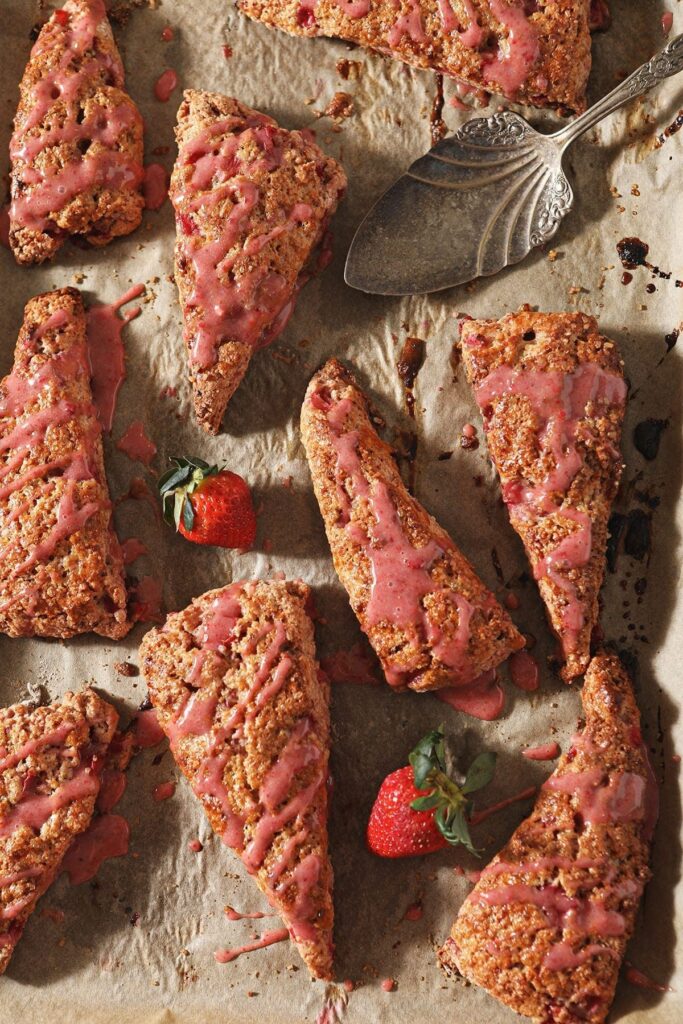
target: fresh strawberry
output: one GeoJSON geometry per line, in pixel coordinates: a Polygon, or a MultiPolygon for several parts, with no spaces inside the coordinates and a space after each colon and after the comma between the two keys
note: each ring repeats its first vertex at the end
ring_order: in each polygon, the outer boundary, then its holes
{"type": "Polygon", "coordinates": [[[467,823],[474,805],[469,795],[488,784],[494,774],[496,754],[483,753],[474,760],[461,784],[456,783],[447,773],[444,735],[441,729],[431,732],[420,741],[409,757],[410,764],[391,773],[382,783],[371,812],[366,833],[368,848],[379,856],[394,858],[425,854],[441,849],[449,844],[461,844],[475,854],[467,823]]]}
{"type": "Polygon", "coordinates": [[[196,543],[231,548],[247,549],[253,544],[256,532],[256,519],[249,488],[242,478],[235,473],[195,458],[172,458],[173,468],[160,478],[158,485],[162,500],[165,519],[187,539],[196,543]]]}

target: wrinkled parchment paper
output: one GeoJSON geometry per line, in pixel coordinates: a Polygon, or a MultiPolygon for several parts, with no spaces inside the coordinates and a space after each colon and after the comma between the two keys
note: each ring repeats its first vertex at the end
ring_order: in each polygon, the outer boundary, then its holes
{"type": "MultiPolygon", "coordinates": [[[[160,525],[146,504],[129,500],[116,507],[118,535],[140,537],[151,552],[131,569],[163,579],[166,608],[180,609],[196,595],[234,579],[280,572],[312,583],[322,617],[317,636],[321,655],[357,644],[360,633],[334,574],[298,434],[298,412],[308,378],[323,359],[335,353],[357,368],[392,436],[410,427],[395,363],[408,334],[426,339],[427,359],[417,381],[417,495],[453,535],[489,585],[503,593],[492,553],[521,604],[514,616],[521,629],[534,635],[543,680],[536,694],[522,693],[505,682],[507,703],[500,721],[486,724],[456,713],[430,695],[394,694],[384,687],[336,685],[333,692],[334,778],[331,842],[336,878],[337,977],[357,983],[345,1014],[349,1023],[447,1021],[502,1024],[515,1018],[482,991],[447,981],[436,966],[434,949],[445,937],[470,884],[452,870],[480,863],[456,848],[421,860],[381,861],[366,852],[362,835],[372,799],[383,776],[400,765],[423,733],[443,720],[465,760],[486,747],[498,751],[499,769],[481,804],[504,798],[546,778],[551,766],[523,759],[520,749],[556,738],[565,748],[579,714],[579,698],[544,667],[551,645],[535,586],[526,578],[522,546],[509,526],[483,443],[475,452],[459,448],[462,425],[480,422],[462,370],[450,364],[458,311],[496,317],[526,301],[544,310],[576,309],[599,315],[603,329],[621,344],[631,385],[624,445],[627,468],[617,508],[651,524],[651,547],[645,552],[632,539],[605,582],[604,632],[637,663],[636,685],[663,797],[653,867],[629,961],[674,992],[663,995],[621,982],[611,1019],[665,1024],[683,1019],[683,959],[674,934],[682,916],[679,769],[671,757],[683,744],[678,718],[683,601],[676,600],[681,552],[681,401],[683,340],[668,353],[665,339],[683,318],[683,291],[673,285],[683,271],[677,239],[683,219],[680,174],[683,132],[656,149],[653,142],[683,104],[681,79],[623,110],[576,146],[569,158],[577,205],[553,242],[556,260],[537,250],[524,264],[470,287],[405,301],[364,296],[343,285],[343,259],[356,226],[374,198],[430,144],[429,115],[435,91],[435,77],[330,40],[293,39],[246,20],[225,0],[164,0],[134,12],[116,32],[126,64],[128,85],[146,121],[146,159],[173,165],[172,127],[181,89],[164,105],[153,98],[153,82],[166,67],[177,69],[180,85],[230,92],[291,127],[310,126],[325,149],[341,159],[349,177],[349,192],[334,223],[335,260],[307,287],[281,341],[257,356],[229,408],[222,435],[210,440],[192,421],[172,267],[173,219],[168,202],[131,237],[95,252],[66,245],[53,265],[23,270],[0,248],[0,371],[8,371],[25,301],[39,291],[74,283],[79,274],[87,302],[112,302],[137,281],[148,286],[142,314],[125,331],[128,371],[105,459],[114,498],[145,472],[113,446],[133,419],[142,417],[159,450],[155,469],[180,452],[226,463],[252,483],[261,510],[256,548],[245,555],[191,546],[160,525]],[[614,245],[632,234],[651,245],[651,259],[674,278],[654,279],[641,267],[625,287],[614,245]],[[668,420],[657,459],[648,462],[633,448],[633,428],[648,416],[668,420]],[[338,90],[352,94],[355,112],[336,129],[330,118],[316,119],[338,90]],[[407,907],[420,900],[425,914],[417,921],[402,920],[407,907]],[[336,69],[342,59],[355,62],[347,82],[336,69]],[[380,989],[386,977],[397,979],[396,992],[380,989]],[[166,24],[176,31],[172,43],[160,39],[166,24]],[[160,397],[167,387],[177,388],[177,398],[160,397]]],[[[285,942],[220,967],[213,960],[215,948],[242,944],[275,921],[227,921],[222,908],[268,909],[236,858],[213,836],[184,780],[171,801],[153,802],[153,786],[178,776],[165,744],[134,759],[120,810],[131,822],[131,853],[104,865],[95,882],[74,888],[61,876],[35,911],[0,987],[0,1011],[5,1021],[174,1022],[189,1024],[314,1021],[324,1001],[324,985],[311,982],[293,946],[285,942]],[[195,836],[205,845],[200,855],[187,848],[195,836]]],[[[123,678],[113,665],[135,657],[145,625],[117,646],[91,636],[64,643],[0,638],[0,701],[11,704],[42,683],[51,698],[89,682],[101,688],[127,719],[145,694],[141,677],[123,678]]],[[[593,100],[662,45],[661,14],[674,7],[674,31],[683,31],[683,14],[674,0],[613,0],[614,25],[594,40],[593,100]]],[[[0,0],[0,166],[5,174],[10,124],[38,4],[32,0],[0,0]]],[[[477,828],[475,839],[489,859],[525,814],[529,804],[515,804],[477,828]]],[[[447,82],[445,118],[452,129],[468,116],[447,103],[454,90],[447,82]]]]}

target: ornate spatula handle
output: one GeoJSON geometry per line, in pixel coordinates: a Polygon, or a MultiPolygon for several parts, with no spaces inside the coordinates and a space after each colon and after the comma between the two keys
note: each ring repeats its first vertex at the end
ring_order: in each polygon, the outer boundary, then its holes
{"type": "Polygon", "coordinates": [[[615,88],[569,125],[551,136],[564,149],[577,138],[604,118],[632,99],[643,94],[663,80],[683,71],[683,33],[669,42],[665,47],[637,69],[615,88]]]}

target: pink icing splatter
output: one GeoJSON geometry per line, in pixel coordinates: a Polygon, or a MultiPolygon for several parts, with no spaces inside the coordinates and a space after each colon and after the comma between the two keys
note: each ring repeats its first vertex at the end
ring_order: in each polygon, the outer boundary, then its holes
{"type": "Polygon", "coordinates": [[[491,669],[484,673],[470,684],[463,686],[448,687],[434,691],[435,696],[443,702],[448,704],[456,710],[485,721],[491,721],[497,719],[503,710],[505,698],[502,688],[498,683],[495,670],[491,669]]]}
{"type": "Polygon", "coordinates": [[[156,99],[161,102],[168,102],[178,83],[178,78],[177,73],[171,68],[167,69],[159,76],[154,85],[154,94],[156,99]]]}
{"type": "Polygon", "coordinates": [[[166,781],[155,786],[153,790],[153,798],[155,802],[161,802],[171,798],[174,795],[176,786],[174,781],[166,781]]]}
{"type": "Polygon", "coordinates": [[[161,743],[165,736],[164,732],[159,724],[155,709],[151,708],[150,709],[138,712],[133,722],[134,734],[134,745],[140,749],[145,749],[156,746],[161,743]]]}
{"type": "Polygon", "coordinates": [[[155,211],[161,208],[168,196],[168,176],[164,167],[156,162],[145,166],[144,172],[143,189],[143,194],[145,201],[145,207],[150,210],[155,211]]]}
{"type": "Polygon", "coordinates": [[[100,421],[104,430],[111,431],[118,393],[125,376],[125,358],[122,336],[123,327],[142,312],[137,306],[128,311],[120,318],[117,314],[119,309],[142,294],[145,289],[143,283],[132,287],[113,304],[90,307],[87,314],[88,353],[91,371],[93,400],[97,408],[100,421]]]}
{"type": "Polygon", "coordinates": [[[541,761],[553,760],[560,756],[560,748],[558,742],[551,742],[535,747],[527,748],[522,751],[523,756],[527,759],[541,761]]]}
{"type": "Polygon", "coordinates": [[[137,420],[132,422],[120,439],[116,443],[116,447],[125,454],[133,461],[139,461],[149,466],[157,453],[157,448],[153,441],[147,436],[143,422],[137,420]]]}
{"type": "Polygon", "coordinates": [[[524,649],[513,653],[508,660],[511,681],[517,688],[528,692],[532,692],[538,689],[539,683],[539,675],[538,664],[530,653],[524,649]]]}

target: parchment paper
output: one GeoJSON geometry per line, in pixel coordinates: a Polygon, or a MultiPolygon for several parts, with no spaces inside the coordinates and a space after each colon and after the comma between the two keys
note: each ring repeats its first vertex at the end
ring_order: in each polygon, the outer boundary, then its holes
{"type": "MultiPolygon", "coordinates": [[[[462,371],[450,365],[457,311],[496,317],[526,301],[544,310],[578,309],[598,315],[604,330],[621,344],[632,388],[623,440],[627,467],[617,508],[649,517],[652,544],[639,560],[622,552],[604,587],[604,634],[630,655],[663,800],[653,870],[629,961],[674,992],[662,995],[621,982],[611,1019],[661,1024],[683,1020],[683,957],[674,937],[682,917],[679,769],[671,757],[682,746],[679,699],[683,601],[677,600],[681,521],[681,399],[683,340],[668,353],[665,339],[683,317],[683,293],[673,281],[683,275],[677,238],[683,218],[680,184],[681,133],[656,150],[652,142],[683,104],[681,79],[619,113],[575,148],[569,158],[577,205],[555,240],[556,260],[538,251],[517,268],[453,292],[402,301],[364,296],[343,285],[343,260],[353,232],[370,203],[430,143],[429,114],[435,92],[435,77],[330,40],[293,39],[246,20],[225,0],[165,0],[136,11],[116,32],[126,64],[128,85],[146,120],[146,159],[173,165],[172,128],[181,88],[166,105],[153,98],[153,83],[166,66],[176,68],[181,85],[230,92],[292,127],[311,126],[325,149],[341,159],[349,177],[349,192],[334,223],[335,260],[305,291],[281,341],[255,357],[217,438],[209,439],[192,420],[172,268],[173,222],[170,204],[147,214],[139,232],[98,252],[67,245],[52,265],[23,270],[0,248],[0,372],[8,371],[25,301],[35,293],[81,280],[87,301],[112,302],[135,282],[148,286],[142,315],[125,330],[128,373],[105,454],[114,498],[145,472],[113,447],[132,419],[142,417],[158,448],[157,471],[171,454],[187,453],[226,463],[253,484],[260,511],[257,545],[246,555],[189,545],[157,521],[145,503],[126,501],[115,512],[120,537],[139,536],[152,553],[131,568],[163,579],[166,608],[180,609],[196,595],[236,578],[283,573],[312,583],[323,620],[317,629],[320,655],[351,647],[361,636],[333,570],[298,433],[299,406],[312,371],[332,353],[354,365],[386,420],[390,438],[409,426],[395,361],[408,334],[427,341],[427,358],[417,382],[417,494],[467,553],[486,582],[502,594],[491,552],[522,605],[513,615],[522,630],[534,635],[543,683],[531,696],[506,685],[506,708],[500,721],[486,724],[456,713],[430,695],[392,694],[388,687],[334,686],[331,845],[336,877],[337,976],[355,981],[346,1012],[348,1023],[447,1020],[500,1024],[515,1018],[482,991],[447,981],[436,966],[434,947],[444,939],[470,884],[452,869],[479,865],[460,850],[399,862],[377,860],[364,847],[364,827],[377,786],[428,729],[443,721],[465,759],[488,747],[499,752],[499,770],[482,803],[501,799],[545,778],[551,766],[524,760],[520,749],[556,738],[565,748],[579,715],[579,691],[564,687],[544,666],[552,647],[535,587],[526,577],[522,546],[509,526],[485,448],[464,452],[457,443],[464,423],[481,423],[462,371]],[[667,282],[638,269],[625,287],[614,244],[630,234],[649,242],[652,260],[675,276],[667,282]],[[646,461],[632,445],[633,427],[647,416],[669,420],[656,461],[646,461]],[[336,129],[330,119],[315,119],[339,90],[352,94],[355,112],[336,129]],[[343,80],[335,67],[341,58],[357,62],[358,76],[343,80]],[[421,899],[424,915],[417,921],[402,920],[407,907],[421,899]],[[176,30],[173,43],[160,40],[166,24],[176,30]],[[386,977],[397,979],[396,992],[381,991],[386,977]],[[160,397],[170,385],[178,398],[160,397]]],[[[132,826],[131,854],[105,864],[94,883],[72,888],[62,876],[38,905],[0,985],[0,1008],[5,1021],[296,1023],[314,1020],[324,1001],[324,985],[311,982],[293,946],[283,943],[220,967],[212,959],[215,948],[241,944],[273,921],[228,922],[222,908],[268,909],[236,858],[211,835],[198,803],[180,778],[174,799],[155,804],[153,786],[178,775],[165,745],[135,758],[120,809],[132,826]],[[200,855],[187,848],[195,836],[205,845],[200,855]],[[63,923],[41,911],[63,910],[63,923]]],[[[25,697],[29,685],[44,684],[51,698],[91,681],[115,701],[125,722],[145,695],[142,679],[121,677],[113,665],[135,657],[145,626],[138,626],[121,645],[88,636],[68,643],[0,638],[0,700],[7,705],[25,697]]],[[[614,25],[594,40],[593,100],[662,45],[661,13],[674,6],[674,32],[683,30],[683,16],[674,0],[613,0],[614,25]]],[[[0,166],[5,173],[10,125],[37,8],[35,0],[0,0],[0,166]]],[[[486,862],[508,837],[530,805],[517,803],[476,829],[486,862]]],[[[446,103],[445,118],[452,129],[469,116],[446,103]]]]}

